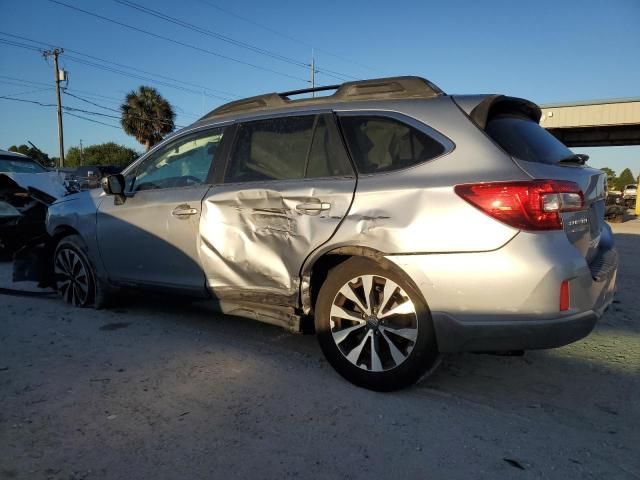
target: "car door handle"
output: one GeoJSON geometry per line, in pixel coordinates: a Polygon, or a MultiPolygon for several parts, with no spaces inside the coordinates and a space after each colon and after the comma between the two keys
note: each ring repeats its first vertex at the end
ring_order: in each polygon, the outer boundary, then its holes
{"type": "Polygon", "coordinates": [[[296,211],[303,214],[312,215],[318,215],[321,211],[325,211],[331,209],[331,204],[326,202],[322,202],[318,199],[315,201],[310,201],[296,205],[296,211]]]}
{"type": "Polygon", "coordinates": [[[198,210],[194,208],[192,208],[188,205],[180,205],[172,211],[172,215],[178,217],[186,217],[197,214],[198,210]]]}

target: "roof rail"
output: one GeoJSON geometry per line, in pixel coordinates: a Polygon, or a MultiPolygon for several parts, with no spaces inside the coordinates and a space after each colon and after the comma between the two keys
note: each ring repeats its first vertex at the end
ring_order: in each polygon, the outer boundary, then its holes
{"type": "Polygon", "coordinates": [[[312,93],[325,91],[332,90],[337,90],[341,85],[328,85],[330,86],[325,86],[296,90],[284,92],[280,92],[279,95],[285,97],[293,96],[308,93],[312,93]]]}
{"type": "Polygon", "coordinates": [[[346,82],[340,85],[325,86],[278,93],[270,93],[235,101],[222,105],[204,116],[201,120],[209,119],[233,113],[242,113],[254,111],[261,111],[285,107],[291,105],[313,105],[334,102],[364,100],[383,99],[433,98],[445,94],[442,90],[434,84],[423,78],[415,76],[403,76],[346,82]],[[292,100],[288,97],[307,93],[319,92],[328,90],[337,90],[332,95],[292,100]]]}

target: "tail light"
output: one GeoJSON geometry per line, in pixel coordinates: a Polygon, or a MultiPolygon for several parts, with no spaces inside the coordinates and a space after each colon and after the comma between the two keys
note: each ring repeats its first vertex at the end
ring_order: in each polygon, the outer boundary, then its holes
{"type": "Polygon", "coordinates": [[[454,190],[459,196],[480,210],[494,218],[513,227],[524,230],[533,231],[562,229],[561,213],[580,210],[584,207],[584,196],[578,184],[566,181],[544,180],[534,180],[533,181],[501,182],[457,185],[454,190]]]}

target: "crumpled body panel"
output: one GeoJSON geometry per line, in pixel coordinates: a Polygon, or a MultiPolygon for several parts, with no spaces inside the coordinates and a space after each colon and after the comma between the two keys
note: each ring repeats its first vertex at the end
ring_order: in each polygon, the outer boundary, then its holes
{"type": "Polygon", "coordinates": [[[6,172],[0,173],[0,176],[5,176],[14,181],[16,184],[25,189],[33,188],[50,196],[55,200],[61,198],[69,193],[65,185],[64,174],[51,171],[52,172],[34,173],[26,173],[6,172]]]}
{"type": "Polygon", "coordinates": [[[263,188],[259,185],[240,189],[236,186],[225,186],[213,187],[203,200],[201,221],[199,250],[208,285],[216,297],[223,298],[239,295],[246,299],[255,293],[261,301],[280,303],[286,298],[289,304],[299,293],[299,272],[306,258],[332,236],[348,209],[352,200],[355,178],[340,178],[317,182],[272,182],[263,188]],[[313,207],[323,203],[326,210],[303,210],[304,205],[313,207]]]}

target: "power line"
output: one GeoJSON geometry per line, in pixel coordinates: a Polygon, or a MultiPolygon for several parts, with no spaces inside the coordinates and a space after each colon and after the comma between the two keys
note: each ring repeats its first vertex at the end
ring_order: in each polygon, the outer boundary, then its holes
{"type": "MultiPolygon", "coordinates": [[[[14,96],[18,96],[30,94],[37,93],[44,91],[49,91],[53,89],[53,87],[45,87],[47,88],[42,88],[34,90],[25,91],[16,93],[11,93],[8,95],[14,96]]],[[[10,85],[17,86],[19,85],[11,84],[10,85]]],[[[0,82],[1,83],[7,83],[5,82],[0,82]]]]}
{"type": "Polygon", "coordinates": [[[201,90],[220,93],[226,97],[222,97],[218,95],[211,95],[209,96],[226,100],[230,100],[234,99],[229,97],[241,98],[240,96],[234,93],[209,87],[186,81],[177,79],[164,75],[143,70],[136,67],[129,66],[83,53],[72,49],[67,49],[67,51],[89,58],[109,64],[143,73],[147,75],[155,76],[174,82],[195,87],[201,90]]]}
{"type": "MultiPolygon", "coordinates": [[[[61,108],[67,112],[78,112],[93,115],[116,119],[120,119],[122,117],[113,115],[73,107],[63,106],[61,108]]],[[[20,99],[7,96],[0,96],[0,99],[3,99],[34,104],[45,107],[57,107],[57,104],[47,104],[37,101],[24,99],[20,99]]],[[[158,118],[147,118],[136,115],[130,115],[134,118],[147,122],[157,121],[159,123],[169,125],[173,124],[177,128],[184,128],[184,125],[178,125],[173,122],[164,121],[158,118]]]]}
{"type": "MultiPolygon", "coordinates": [[[[203,91],[191,89],[150,78],[111,68],[107,66],[85,61],[82,59],[77,59],[77,63],[93,67],[114,73],[166,86],[198,95],[203,95],[210,98],[216,98],[228,101],[234,99],[209,93],[205,90],[213,90],[206,87],[202,87],[203,91]]],[[[122,100],[111,97],[80,89],[73,89],[65,88],[66,93],[70,91],[82,93],[89,96],[105,99],[118,103],[122,100]]],[[[47,85],[42,82],[38,82],[1,75],[0,78],[5,78],[33,85],[47,85]]],[[[177,105],[173,106],[182,113],[179,114],[200,119],[201,115],[188,112],[177,105]]],[[[45,43],[23,37],[16,36],[36,43],[40,43],[44,45],[50,45],[45,43]]],[[[24,86],[21,84],[0,81],[2,83],[14,86],[24,86]]],[[[76,63],[75,57],[67,55],[67,58],[76,63]]],[[[24,44],[17,44],[13,46],[22,46],[31,47],[24,44]]],[[[100,59],[102,61],[117,64],[114,62],[110,62],[106,60],[100,59]]],[[[77,53],[81,55],[91,56],[78,52],[77,53]]],[[[7,35],[12,35],[2,32],[0,34],[7,35]]],[[[133,67],[129,67],[135,70],[140,70],[133,67]]],[[[176,79],[172,79],[179,83],[180,81],[176,79]]],[[[35,49],[40,53],[41,49],[35,49]]],[[[161,77],[163,75],[155,74],[161,77]]],[[[181,82],[188,84],[190,82],[181,82]]],[[[67,50],[75,52],[75,50],[67,50]]],[[[46,88],[51,90],[51,87],[46,88]]],[[[9,42],[13,44],[16,42],[9,42]]]]}
{"type": "Polygon", "coordinates": [[[92,105],[101,108],[118,113],[120,113],[120,110],[104,106],[99,104],[83,98],[74,94],[68,92],[63,89],[63,93],[71,97],[75,98],[92,105]]]}
{"type": "Polygon", "coordinates": [[[160,12],[128,0],[114,0],[115,2],[155,17],[183,27],[192,30],[245,49],[294,65],[307,68],[309,65],[292,58],[285,56],[227,36],[208,29],[206,29],[160,12]]]}
{"type": "Polygon", "coordinates": [[[39,85],[46,86],[50,85],[47,83],[18,78],[4,75],[0,75],[0,78],[2,78],[18,82],[26,83],[38,86],[39,85]]]}
{"type": "Polygon", "coordinates": [[[43,49],[30,45],[25,44],[18,42],[13,41],[4,39],[0,39],[0,43],[3,43],[8,45],[20,47],[32,50],[33,51],[41,52],[44,50],[43,49]]]}
{"type": "Polygon", "coordinates": [[[101,122],[97,120],[89,118],[69,112],[67,112],[67,115],[80,119],[94,123],[106,126],[120,130],[121,130],[121,127],[103,122],[101,122]]]}
{"type": "Polygon", "coordinates": [[[50,2],[94,17],[147,35],[156,38],[179,45],[240,64],[300,81],[307,82],[307,80],[299,77],[248,62],[191,44],[183,42],[136,27],[80,8],[57,0],[47,0],[50,2]]]}
{"type": "MultiPolygon", "coordinates": [[[[66,60],[72,61],[72,62],[106,71],[128,77],[133,78],[147,82],[151,82],[160,85],[195,94],[202,95],[204,92],[190,88],[155,79],[134,73],[127,72],[123,70],[93,62],[71,55],[66,55],[66,60]]],[[[225,101],[231,100],[230,98],[205,92],[204,95],[211,98],[221,99],[225,101]]]]}
{"type": "Polygon", "coordinates": [[[352,65],[356,65],[373,72],[377,70],[369,66],[344,57],[340,55],[319,48],[308,42],[284,33],[281,31],[243,16],[219,6],[206,0],[198,0],[203,4],[253,25],[286,39],[316,50],[332,57],[339,59],[352,65]]]}
{"type": "MultiPolygon", "coordinates": [[[[0,83],[4,83],[10,85],[19,86],[23,86],[24,84],[36,86],[41,85],[47,85],[46,83],[42,82],[13,77],[2,75],[0,75],[0,79],[0,83]],[[7,79],[12,80],[19,83],[15,83],[7,82],[1,79],[7,79]]],[[[122,100],[114,97],[105,96],[103,95],[88,91],[79,89],[72,89],[67,87],[64,91],[71,91],[81,93],[88,96],[100,98],[112,101],[118,103],[122,100]]],[[[52,89],[54,87],[48,87],[48,89],[52,89]]]]}
{"type": "MultiPolygon", "coordinates": [[[[87,103],[97,107],[119,113],[122,111],[120,110],[109,107],[99,104],[77,95],[68,92],[67,89],[63,89],[63,93],[67,95],[87,103]]],[[[182,111],[179,114],[199,118],[202,116],[184,111],[181,107],[175,106],[174,105],[174,109],[182,111]]],[[[119,106],[122,102],[118,101],[116,102],[119,106]]]]}
{"type": "MultiPolygon", "coordinates": [[[[153,16],[182,27],[226,42],[281,61],[300,67],[307,68],[312,66],[308,63],[304,62],[258,47],[254,45],[231,38],[213,31],[187,22],[141,5],[129,0],[114,0],[115,2],[153,16]]],[[[343,73],[325,69],[316,69],[316,71],[340,80],[351,79],[357,80],[358,78],[343,73]]]]}
{"type": "Polygon", "coordinates": [[[26,103],[36,104],[40,106],[47,107],[55,107],[58,105],[54,104],[44,104],[44,103],[32,100],[23,99],[19,99],[7,96],[0,96],[0,99],[3,99],[16,101],[26,103]]]}
{"type": "MultiPolygon", "coordinates": [[[[177,79],[160,74],[143,70],[138,68],[118,63],[81,52],[73,49],[65,48],[67,54],[65,58],[74,62],[137,79],[156,83],[173,88],[201,95],[204,91],[206,96],[227,101],[232,100],[236,97],[239,98],[236,94],[177,79]],[[163,80],[158,80],[129,72],[123,69],[131,70],[168,80],[174,83],[169,83],[163,80]],[[109,65],[102,65],[88,60],[68,55],[69,52],[101,62],[109,65]],[[189,89],[176,84],[182,84],[197,88],[199,90],[189,89]],[[217,95],[209,92],[218,92],[226,96],[217,95]],[[108,66],[113,64],[121,69],[108,66]]],[[[0,32],[1,35],[17,38],[42,45],[48,48],[52,47],[52,44],[5,32],[0,32]]],[[[7,42],[12,45],[32,49],[41,50],[41,49],[22,43],[11,41],[6,41],[0,38],[0,42],[7,42]]]]}
{"type": "MultiPolygon", "coordinates": [[[[112,103],[120,105],[124,99],[120,99],[103,95],[88,91],[79,89],[72,89],[67,87],[63,89],[63,92],[68,95],[87,102],[93,103],[85,99],[69,92],[77,92],[90,97],[94,97],[111,101],[112,103]]],[[[15,86],[24,86],[24,84],[36,86],[41,85],[46,85],[45,83],[24,79],[2,75],[0,75],[0,83],[15,86]],[[1,79],[8,79],[18,83],[8,82],[1,79]]],[[[180,114],[200,119],[201,115],[189,112],[176,105],[173,107],[182,112],[180,114]]],[[[42,89],[42,91],[54,89],[52,87],[47,87],[42,89]]],[[[105,107],[101,105],[95,104],[93,105],[109,109],[109,107],[105,107]]],[[[27,94],[25,92],[21,94],[27,94]]]]}

